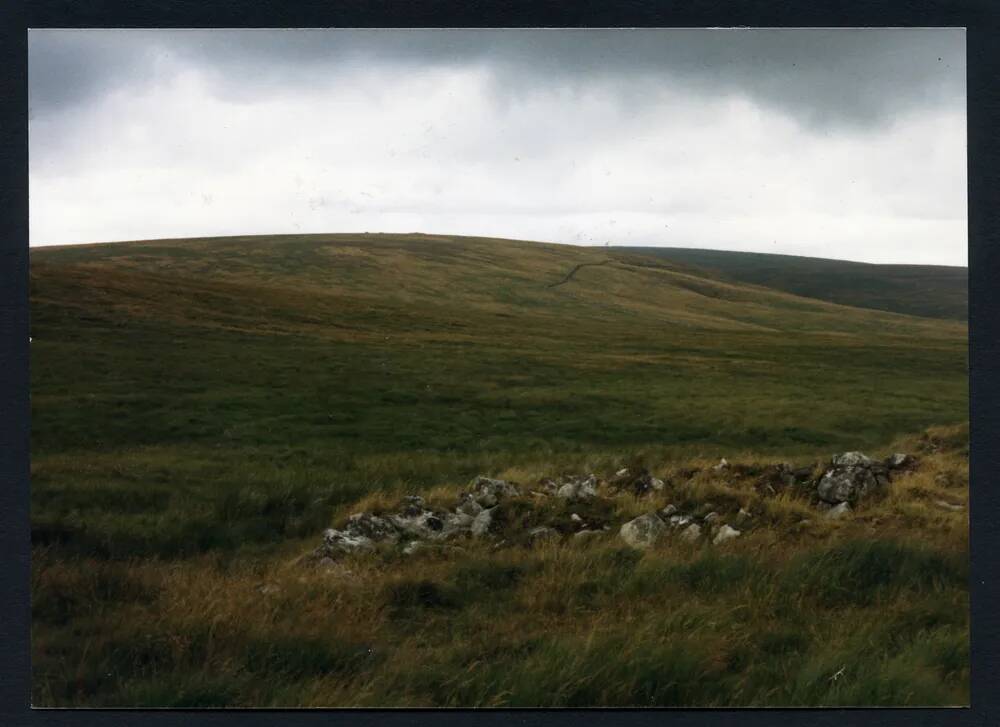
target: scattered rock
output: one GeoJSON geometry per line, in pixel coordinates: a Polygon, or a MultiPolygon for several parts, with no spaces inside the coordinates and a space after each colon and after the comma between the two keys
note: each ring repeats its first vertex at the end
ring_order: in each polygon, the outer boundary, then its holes
{"type": "Polygon", "coordinates": [[[680,533],[680,537],[686,541],[691,542],[698,540],[701,536],[701,526],[695,523],[691,523],[680,533]]]}
{"type": "Polygon", "coordinates": [[[618,471],[609,482],[609,486],[616,491],[627,491],[637,496],[641,496],[653,491],[662,491],[665,486],[664,481],[653,476],[645,469],[635,472],[626,468],[618,471]]]}
{"type": "Polygon", "coordinates": [[[464,493],[460,496],[458,505],[456,508],[456,512],[475,518],[484,508],[474,499],[470,493],[464,493]]]}
{"type": "Polygon", "coordinates": [[[824,513],[824,518],[829,519],[839,519],[848,515],[852,512],[852,508],[848,502],[841,502],[840,504],[831,507],[824,513]]]}
{"type": "Polygon", "coordinates": [[[669,504],[661,509],[660,512],[661,517],[667,518],[677,513],[678,509],[675,505],[669,504]]]}
{"type": "Polygon", "coordinates": [[[949,503],[943,500],[937,500],[933,503],[939,507],[951,511],[960,511],[964,510],[964,506],[960,504],[949,503]]]}
{"type": "Polygon", "coordinates": [[[510,497],[517,497],[520,493],[516,486],[503,480],[489,478],[484,476],[479,476],[473,480],[470,485],[471,495],[478,504],[485,508],[491,508],[498,504],[502,499],[510,497]]]}
{"type": "MultiPolygon", "coordinates": [[[[424,510],[410,516],[402,515],[393,515],[388,518],[400,531],[417,538],[428,538],[435,539],[447,536],[449,534],[445,529],[445,521],[430,511],[424,510]]],[[[457,526],[461,520],[454,520],[457,526]]]]}
{"type": "Polygon", "coordinates": [[[353,514],[349,518],[344,531],[353,536],[360,536],[374,541],[393,540],[397,539],[399,535],[398,530],[390,520],[367,512],[353,514]]]}
{"type": "Polygon", "coordinates": [[[412,495],[402,497],[401,506],[399,512],[403,517],[414,517],[421,514],[425,511],[425,503],[423,497],[412,495]]]}
{"type": "Polygon", "coordinates": [[[670,526],[676,529],[677,528],[684,527],[692,522],[692,517],[688,515],[679,514],[670,516],[667,521],[670,526]]]}
{"type": "Polygon", "coordinates": [[[723,524],[713,539],[713,544],[717,545],[737,537],[741,534],[741,531],[735,529],[730,526],[723,524]]]}
{"type": "Polygon", "coordinates": [[[325,558],[331,558],[341,555],[359,552],[369,552],[374,550],[375,542],[370,538],[363,535],[354,535],[345,530],[327,529],[324,533],[323,543],[317,551],[321,564],[325,558]]]}
{"type": "Polygon", "coordinates": [[[581,500],[591,498],[597,496],[597,477],[592,474],[585,477],[578,477],[568,478],[557,490],[555,494],[561,498],[573,500],[581,500]]]}
{"type": "Polygon", "coordinates": [[[718,512],[712,511],[705,515],[702,519],[704,524],[709,524],[721,517],[718,512]]]}
{"type": "Polygon", "coordinates": [[[753,518],[750,512],[741,507],[736,517],[736,525],[740,528],[744,528],[749,525],[753,518]]]}
{"type": "Polygon", "coordinates": [[[899,470],[912,469],[916,464],[916,458],[906,453],[894,453],[885,459],[885,465],[892,470],[899,470]]]}
{"type": "Polygon", "coordinates": [[[578,522],[583,522],[582,518],[576,513],[572,513],[570,516],[570,519],[575,522],[580,523],[578,522]]]}
{"type": "Polygon", "coordinates": [[[484,537],[489,531],[493,518],[492,508],[490,509],[483,509],[475,518],[470,527],[471,534],[475,537],[484,537]]]}
{"type": "Polygon", "coordinates": [[[592,539],[596,536],[602,535],[604,531],[598,530],[583,529],[573,534],[573,539],[579,541],[586,541],[592,539]]]}
{"type": "Polygon", "coordinates": [[[425,547],[423,541],[415,540],[406,544],[403,548],[402,552],[406,555],[412,555],[425,547]]]}
{"type": "Polygon", "coordinates": [[[661,519],[655,514],[647,514],[638,517],[621,526],[620,535],[627,544],[636,548],[647,548],[653,545],[666,531],[666,527],[661,519]]]}
{"type": "Polygon", "coordinates": [[[728,469],[730,465],[727,459],[723,457],[720,459],[719,463],[712,467],[713,471],[722,471],[728,469]]]}

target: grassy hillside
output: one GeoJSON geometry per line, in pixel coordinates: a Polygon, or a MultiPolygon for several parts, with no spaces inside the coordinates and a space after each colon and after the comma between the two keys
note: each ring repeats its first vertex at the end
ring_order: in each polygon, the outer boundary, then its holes
{"type": "Polygon", "coordinates": [[[786,255],[684,248],[610,248],[612,254],[624,252],[697,267],[728,280],[765,286],[794,294],[847,305],[906,314],[965,321],[968,317],[968,268],[926,265],[874,264],[786,255]]]}
{"type": "MultiPolygon", "coordinates": [[[[637,457],[659,468],[721,457],[814,460],[845,449],[883,450],[899,436],[967,419],[966,328],[963,323],[853,308],[719,279],[685,266],[596,249],[499,240],[413,235],[321,235],[160,241],[34,249],[31,258],[32,502],[35,704],[219,705],[376,704],[399,676],[354,671],[351,644],[367,644],[391,661],[397,646],[418,662],[426,639],[438,638],[455,613],[420,612],[400,620],[390,616],[384,580],[402,577],[397,561],[354,566],[379,571],[347,593],[341,581],[317,580],[287,564],[316,545],[320,531],[364,497],[457,488],[479,473],[529,478],[565,472],[608,470],[637,457]],[[287,596],[242,626],[232,604],[255,602],[251,590],[273,579],[287,596]],[[356,620],[363,632],[348,634],[329,627],[334,602],[337,624],[356,620]]],[[[537,659],[517,650],[515,634],[493,646],[468,639],[464,656],[439,652],[438,687],[413,683],[398,693],[398,704],[463,704],[470,694],[441,676],[480,663],[503,664],[526,685],[587,634],[586,622],[609,618],[616,605],[598,598],[537,659]]],[[[919,484],[885,519],[916,512],[914,523],[940,524],[943,558],[962,558],[962,524],[922,510],[935,485],[919,484]]],[[[813,691],[769,693],[777,671],[744,694],[766,704],[827,698],[813,691]]],[[[541,576],[502,596],[528,617],[547,581],[541,576]]],[[[951,584],[944,595],[921,591],[925,607],[960,614],[965,589],[951,584]]],[[[567,702],[578,704],[605,694],[608,704],[645,699],[628,678],[612,692],[586,691],[567,702]]],[[[821,531],[828,547],[875,535],[868,525],[821,531]]],[[[475,703],[505,704],[496,674],[474,688],[475,703]]],[[[411,577],[449,580],[449,568],[474,567],[456,556],[411,577]]],[[[831,631],[780,666],[796,670],[799,659],[823,658],[831,631]]],[[[764,538],[747,545],[743,567],[754,568],[775,543],[764,538]]],[[[463,610],[464,628],[481,631],[491,611],[463,610]]],[[[692,617],[716,638],[710,597],[692,617]]],[[[877,678],[894,679],[911,666],[870,663],[877,678]]],[[[934,693],[937,701],[955,699],[968,675],[951,670],[956,686],[934,693]]],[[[692,704],[710,693],[694,691],[650,697],[692,704]]],[[[906,684],[870,695],[874,703],[894,703],[906,684]]],[[[903,549],[924,534],[897,526],[903,549]]],[[[692,675],[723,657],[711,646],[692,675]]],[[[808,537],[789,546],[788,557],[818,544],[808,537]]],[[[569,551],[538,567],[558,573],[569,551]]],[[[951,647],[965,616],[954,617],[946,640],[951,647]]],[[[919,666],[921,684],[938,679],[931,667],[919,666]]],[[[922,618],[899,604],[901,618],[922,618]]],[[[523,691],[519,704],[543,698],[523,691]]]]}

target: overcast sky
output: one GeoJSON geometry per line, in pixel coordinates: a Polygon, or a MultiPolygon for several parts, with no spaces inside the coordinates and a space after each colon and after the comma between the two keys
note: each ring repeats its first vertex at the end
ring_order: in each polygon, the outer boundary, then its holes
{"type": "Polygon", "coordinates": [[[578,244],[661,245],[775,252],[871,261],[966,265],[965,31],[953,29],[910,30],[393,31],[261,30],[224,31],[38,30],[29,32],[31,245],[193,236],[308,232],[411,231],[508,237],[578,244]]]}

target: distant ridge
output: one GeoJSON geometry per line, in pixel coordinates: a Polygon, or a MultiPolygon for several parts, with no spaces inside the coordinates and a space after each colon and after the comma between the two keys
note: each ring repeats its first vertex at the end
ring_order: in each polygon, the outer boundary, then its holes
{"type": "Polygon", "coordinates": [[[967,268],[927,265],[876,264],[778,254],[685,248],[633,247],[605,247],[610,254],[639,255],[700,268],[731,281],[765,286],[777,290],[845,305],[926,317],[966,321],[968,316],[967,268]]]}

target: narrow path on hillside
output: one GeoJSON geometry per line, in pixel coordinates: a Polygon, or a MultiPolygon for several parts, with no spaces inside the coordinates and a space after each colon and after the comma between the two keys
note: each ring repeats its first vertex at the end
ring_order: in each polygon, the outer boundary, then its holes
{"type": "Polygon", "coordinates": [[[602,266],[616,261],[612,259],[607,259],[600,262],[590,262],[577,264],[562,280],[547,286],[549,288],[554,288],[562,285],[570,281],[580,269],[590,266],[602,266]]]}

